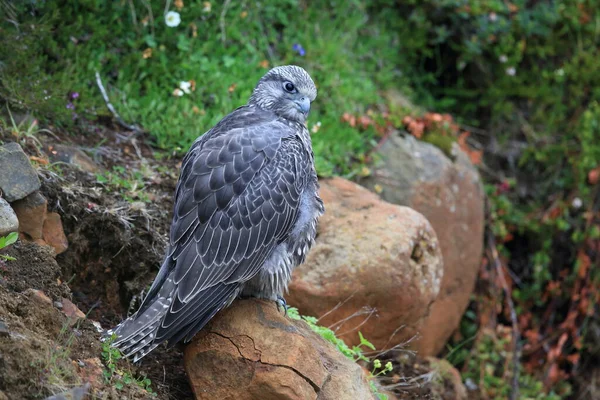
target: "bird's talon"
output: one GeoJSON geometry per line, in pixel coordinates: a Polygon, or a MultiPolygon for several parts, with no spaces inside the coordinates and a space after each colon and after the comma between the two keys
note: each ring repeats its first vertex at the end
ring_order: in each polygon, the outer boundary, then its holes
{"type": "Polygon", "coordinates": [[[287,304],[286,300],[281,296],[278,296],[276,300],[276,302],[278,310],[280,310],[280,307],[283,307],[284,311],[284,315],[287,316],[288,307],[287,304]]]}

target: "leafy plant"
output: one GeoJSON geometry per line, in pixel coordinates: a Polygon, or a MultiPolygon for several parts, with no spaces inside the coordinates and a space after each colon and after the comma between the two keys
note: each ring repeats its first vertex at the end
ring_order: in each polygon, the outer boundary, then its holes
{"type": "MultiPolygon", "coordinates": [[[[16,242],[18,238],[18,233],[16,232],[12,232],[7,235],[2,237],[0,237],[0,249],[2,249],[16,242]]],[[[0,258],[8,261],[9,260],[16,260],[15,258],[7,255],[4,255],[0,254],[0,258]]]]}
{"type": "Polygon", "coordinates": [[[116,335],[114,334],[102,343],[102,352],[101,354],[103,362],[106,368],[103,372],[104,378],[106,382],[112,384],[117,390],[123,390],[127,385],[135,384],[152,395],[156,395],[153,391],[151,385],[151,380],[144,376],[137,378],[135,377],[129,372],[124,371],[118,367],[118,361],[124,359],[119,349],[114,347],[111,345],[116,339],[116,335]]]}

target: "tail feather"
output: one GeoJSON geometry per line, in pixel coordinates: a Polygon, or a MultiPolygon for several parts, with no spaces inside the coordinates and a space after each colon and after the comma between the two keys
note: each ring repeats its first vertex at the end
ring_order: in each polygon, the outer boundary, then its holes
{"type": "Polygon", "coordinates": [[[220,284],[213,287],[206,289],[195,296],[177,313],[171,312],[177,295],[175,291],[168,297],[161,296],[162,289],[156,299],[145,299],[146,306],[124,321],[113,330],[105,332],[107,336],[116,334],[117,338],[111,345],[120,349],[126,357],[133,358],[134,363],[138,361],[163,342],[168,341],[171,346],[184,339],[187,342],[219,311],[230,304],[237,295],[241,286],[235,284],[220,284]]]}

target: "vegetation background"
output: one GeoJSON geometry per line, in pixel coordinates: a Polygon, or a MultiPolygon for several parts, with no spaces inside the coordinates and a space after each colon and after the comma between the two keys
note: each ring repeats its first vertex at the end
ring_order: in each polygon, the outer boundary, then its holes
{"type": "Polygon", "coordinates": [[[13,111],[31,111],[45,127],[81,134],[79,127],[87,121],[103,121],[110,117],[96,82],[96,71],[103,80],[111,101],[125,121],[137,123],[165,156],[181,157],[192,141],[234,108],[245,103],[256,81],[272,66],[291,63],[301,65],[313,75],[320,94],[309,119],[320,176],[341,175],[350,178],[368,174],[374,148],[391,129],[405,130],[444,149],[453,141],[458,141],[484,175],[489,202],[487,246],[476,294],[445,356],[467,379],[477,384],[483,398],[506,399],[518,372],[521,399],[583,398],[590,394],[594,371],[600,361],[599,273],[600,233],[600,9],[595,0],[366,0],[158,1],[142,0],[18,1],[0,0],[0,99],[13,111]],[[500,262],[508,281],[503,286],[490,264],[500,262]],[[177,12],[181,21],[164,19],[167,11],[177,12]]]}

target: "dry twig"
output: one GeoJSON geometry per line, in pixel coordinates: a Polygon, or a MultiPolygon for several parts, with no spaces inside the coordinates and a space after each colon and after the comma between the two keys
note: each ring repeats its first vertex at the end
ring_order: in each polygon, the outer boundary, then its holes
{"type": "Polygon", "coordinates": [[[102,82],[100,75],[97,70],[95,74],[97,84],[100,91],[107,107],[115,119],[118,124],[122,127],[135,133],[144,133],[143,129],[136,124],[127,124],[120,116],[110,101],[110,100],[102,82]]]}
{"type": "Polygon", "coordinates": [[[511,291],[505,278],[503,267],[499,258],[494,235],[490,228],[487,228],[487,241],[490,259],[492,262],[497,273],[504,291],[507,304],[509,308],[512,327],[512,337],[513,369],[511,387],[510,400],[518,400],[519,388],[520,334],[518,324],[517,314],[512,300],[511,291]]]}

